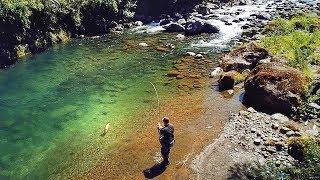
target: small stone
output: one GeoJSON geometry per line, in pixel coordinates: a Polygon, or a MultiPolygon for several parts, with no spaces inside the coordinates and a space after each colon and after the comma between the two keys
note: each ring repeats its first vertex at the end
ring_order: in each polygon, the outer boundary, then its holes
{"type": "Polygon", "coordinates": [[[210,77],[212,78],[216,77],[220,77],[223,73],[223,69],[219,67],[218,67],[214,69],[215,70],[211,72],[210,77]]]}
{"type": "Polygon", "coordinates": [[[296,131],[294,135],[294,136],[299,137],[303,135],[300,133],[300,132],[296,131]]]}
{"type": "Polygon", "coordinates": [[[277,123],[273,123],[272,125],[272,129],[278,129],[279,128],[279,124],[277,123]]]}
{"type": "Polygon", "coordinates": [[[317,126],[318,125],[314,125],[312,129],[306,130],[306,134],[312,136],[318,136],[319,134],[319,132],[317,126]]]}
{"type": "Polygon", "coordinates": [[[290,131],[290,129],[286,127],[282,127],[280,130],[281,133],[284,134],[285,134],[290,131]]]}
{"type": "Polygon", "coordinates": [[[274,137],[270,139],[275,142],[279,142],[281,140],[278,138],[274,137]]]}
{"type": "Polygon", "coordinates": [[[194,57],[197,59],[201,59],[204,58],[202,54],[198,54],[194,57]]]}
{"type": "Polygon", "coordinates": [[[257,132],[257,136],[261,136],[262,135],[261,132],[257,132]]]}
{"type": "Polygon", "coordinates": [[[255,133],[257,130],[254,128],[252,128],[250,129],[251,133],[255,133]]]}
{"type": "Polygon", "coordinates": [[[183,79],[184,77],[184,75],[180,74],[176,76],[176,79],[183,79]]]}
{"type": "Polygon", "coordinates": [[[276,167],[279,167],[281,165],[281,161],[277,160],[275,163],[276,167]]]}
{"type": "Polygon", "coordinates": [[[186,55],[191,56],[196,56],[196,53],[192,52],[186,52],[186,55]]]}
{"type": "Polygon", "coordinates": [[[268,152],[271,154],[277,153],[276,152],[276,151],[274,147],[267,147],[266,150],[268,152]]]}
{"type": "Polygon", "coordinates": [[[291,130],[289,131],[285,134],[289,137],[296,135],[295,134],[295,132],[291,130]]]}
{"type": "Polygon", "coordinates": [[[261,143],[261,139],[258,139],[258,138],[254,140],[254,144],[256,145],[260,145],[261,143]]]}
{"type": "Polygon", "coordinates": [[[185,35],[181,34],[179,34],[175,37],[179,40],[184,40],[185,39],[185,35]]]}
{"type": "Polygon", "coordinates": [[[239,113],[241,115],[242,115],[246,116],[250,114],[248,111],[241,110],[239,113]]]}
{"type": "Polygon", "coordinates": [[[144,47],[148,47],[149,45],[147,43],[141,42],[143,43],[139,43],[139,46],[144,47]]]}
{"type": "Polygon", "coordinates": [[[288,117],[279,113],[275,113],[277,114],[273,114],[271,117],[272,120],[275,120],[283,123],[284,122],[288,121],[290,119],[288,117]]]}
{"type": "Polygon", "coordinates": [[[250,107],[246,110],[248,111],[252,113],[258,112],[254,109],[255,108],[250,107]]]}
{"type": "Polygon", "coordinates": [[[139,21],[134,22],[134,25],[137,26],[142,26],[143,24],[143,22],[139,21]]]}
{"type": "Polygon", "coordinates": [[[228,95],[233,95],[234,94],[234,90],[232,89],[226,91],[228,95]]]}

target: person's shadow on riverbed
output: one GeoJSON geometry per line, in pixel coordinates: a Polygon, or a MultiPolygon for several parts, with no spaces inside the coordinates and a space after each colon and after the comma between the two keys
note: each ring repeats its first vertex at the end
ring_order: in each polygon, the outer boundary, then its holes
{"type": "Polygon", "coordinates": [[[155,177],[160,175],[161,174],[166,170],[166,166],[162,163],[157,163],[159,164],[156,164],[150,168],[144,170],[143,173],[146,178],[151,179],[155,177]]]}

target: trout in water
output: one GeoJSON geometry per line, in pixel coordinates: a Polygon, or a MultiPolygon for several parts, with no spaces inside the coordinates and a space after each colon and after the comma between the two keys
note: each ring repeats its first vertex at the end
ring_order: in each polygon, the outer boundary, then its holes
{"type": "Polygon", "coordinates": [[[110,127],[110,123],[108,123],[105,127],[103,133],[102,132],[101,136],[105,136],[108,131],[110,127]]]}

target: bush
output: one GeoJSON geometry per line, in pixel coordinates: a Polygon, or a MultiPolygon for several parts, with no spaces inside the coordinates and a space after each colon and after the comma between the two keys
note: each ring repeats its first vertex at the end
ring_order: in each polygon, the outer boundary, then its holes
{"type": "Polygon", "coordinates": [[[268,25],[265,31],[265,37],[263,37],[261,41],[261,45],[268,50],[272,54],[284,58],[288,60],[288,65],[301,70],[305,72],[307,75],[312,76],[311,69],[310,71],[309,64],[320,65],[320,29],[319,31],[320,24],[320,20],[318,16],[308,15],[303,16],[298,16],[291,19],[289,21],[284,19],[279,18],[274,20],[268,25]]]}

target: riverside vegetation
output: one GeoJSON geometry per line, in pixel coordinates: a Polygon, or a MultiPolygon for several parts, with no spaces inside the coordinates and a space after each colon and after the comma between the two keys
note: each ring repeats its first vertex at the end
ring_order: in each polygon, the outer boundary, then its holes
{"type": "Polygon", "coordinates": [[[107,29],[110,25],[112,21],[119,19],[119,8],[125,9],[120,2],[113,0],[99,1],[101,0],[82,0],[78,1],[60,0],[17,0],[5,0],[0,2],[0,60],[1,58],[0,64],[1,68],[11,65],[17,61],[17,59],[22,57],[29,53],[33,53],[45,50],[46,49],[56,43],[66,41],[78,34],[93,35],[103,34],[107,32],[107,29]]]}
{"type": "Polygon", "coordinates": [[[304,15],[300,16],[296,16],[289,20],[286,20],[282,18],[278,18],[272,21],[268,26],[265,31],[266,35],[261,41],[262,47],[266,48],[270,53],[279,57],[287,59],[290,66],[301,70],[308,75],[313,76],[309,65],[320,65],[320,32],[319,28],[320,24],[320,20],[318,16],[314,15],[304,15]]]}
{"type": "MultiPolygon", "coordinates": [[[[277,18],[269,23],[263,32],[264,36],[260,40],[260,46],[266,49],[273,56],[271,61],[281,61],[292,67],[301,71],[312,80],[309,86],[305,86],[305,102],[298,108],[299,113],[306,113],[300,117],[307,115],[304,120],[312,119],[309,115],[313,113],[319,116],[319,108],[315,109],[312,111],[308,111],[308,103],[314,103],[319,104],[320,93],[319,90],[319,76],[320,54],[319,46],[320,44],[320,20],[318,15],[304,14],[306,15],[301,15],[295,16],[290,19],[277,18]]],[[[309,136],[293,137],[290,138],[285,142],[288,147],[288,154],[295,159],[295,162],[291,164],[278,164],[278,161],[270,161],[264,164],[253,162],[239,166],[237,166],[232,170],[236,178],[243,179],[316,179],[320,179],[320,141],[316,133],[309,136]]],[[[292,127],[288,128],[297,130],[297,127],[293,128],[292,127]]],[[[298,82],[291,82],[294,84],[298,82]]]]}
{"type": "MultiPolygon", "coordinates": [[[[284,58],[287,64],[292,67],[301,70],[305,74],[312,79],[314,79],[313,83],[310,83],[308,87],[305,87],[305,98],[308,103],[320,103],[320,95],[319,90],[315,89],[316,84],[319,84],[320,50],[320,20],[318,15],[306,14],[304,15],[296,16],[288,20],[282,18],[278,18],[274,20],[266,27],[265,32],[265,37],[262,38],[261,42],[261,46],[267,49],[271,54],[275,56],[279,59],[284,58]]],[[[300,107],[306,110],[306,106],[300,107]]],[[[316,112],[318,115],[319,111],[316,112]]]]}

